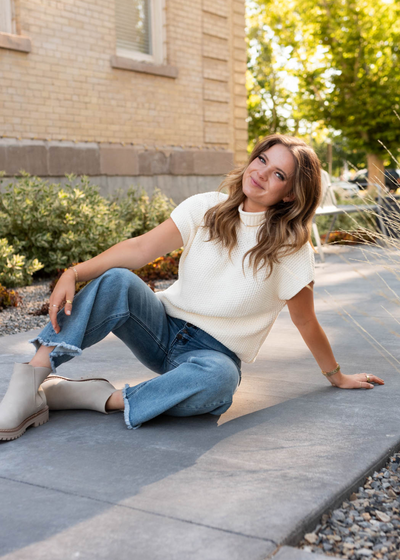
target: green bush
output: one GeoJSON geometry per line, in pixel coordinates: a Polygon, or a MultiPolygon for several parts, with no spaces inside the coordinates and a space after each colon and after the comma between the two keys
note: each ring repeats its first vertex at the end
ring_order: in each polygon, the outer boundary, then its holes
{"type": "Polygon", "coordinates": [[[144,233],[168,217],[173,206],[172,202],[158,191],[150,198],[143,192],[138,194],[131,188],[125,198],[106,199],[99,194],[98,187],[90,185],[88,177],[81,177],[78,181],[74,175],[68,175],[68,182],[65,186],[51,184],[38,178],[25,174],[7,187],[0,197],[0,238],[6,238],[14,247],[15,252],[25,256],[29,262],[36,258],[43,264],[45,272],[52,273],[73,263],[88,260],[115,244],[130,237],[144,233]]]}
{"type": "Polygon", "coordinates": [[[32,274],[44,267],[36,258],[27,260],[24,255],[15,254],[13,246],[9,244],[7,238],[2,238],[0,241],[0,283],[7,287],[24,286],[32,283],[32,274]]]}
{"type": "Polygon", "coordinates": [[[167,198],[159,189],[155,189],[153,194],[150,198],[144,189],[138,191],[131,187],[123,197],[119,192],[113,200],[119,205],[120,211],[120,218],[124,224],[128,225],[131,229],[131,237],[137,236],[149,231],[167,219],[175,205],[172,200],[167,198]]]}

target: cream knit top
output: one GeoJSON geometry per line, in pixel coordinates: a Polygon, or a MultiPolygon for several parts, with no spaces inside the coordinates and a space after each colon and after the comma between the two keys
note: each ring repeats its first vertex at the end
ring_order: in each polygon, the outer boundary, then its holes
{"type": "Polygon", "coordinates": [[[184,247],[179,266],[179,279],[165,291],[155,294],[162,302],[168,315],[187,321],[202,329],[223,344],[245,362],[254,361],[273,324],[286,302],[314,279],[314,260],[313,251],[309,242],[293,255],[283,257],[279,263],[274,265],[272,275],[266,280],[264,268],[255,277],[246,257],[243,275],[242,262],[244,254],[255,245],[258,228],[265,218],[265,213],[248,213],[239,208],[241,222],[238,234],[238,242],[229,259],[228,251],[216,242],[206,242],[208,231],[201,227],[206,210],[227,199],[224,193],[210,192],[195,195],[187,199],[172,211],[171,217],[181,233],[184,247]]]}

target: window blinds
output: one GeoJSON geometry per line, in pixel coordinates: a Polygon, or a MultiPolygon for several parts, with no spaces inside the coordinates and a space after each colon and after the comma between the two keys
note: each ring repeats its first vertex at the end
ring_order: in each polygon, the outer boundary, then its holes
{"type": "Polygon", "coordinates": [[[151,24],[151,0],[116,0],[116,46],[121,49],[139,52],[146,54],[152,55],[151,24]]]}

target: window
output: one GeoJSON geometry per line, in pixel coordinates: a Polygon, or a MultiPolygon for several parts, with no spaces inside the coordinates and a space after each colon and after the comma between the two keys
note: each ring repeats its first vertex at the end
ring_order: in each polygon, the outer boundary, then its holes
{"type": "Polygon", "coordinates": [[[159,64],[163,64],[163,51],[162,47],[163,43],[162,37],[163,33],[162,16],[162,0],[116,0],[116,39],[117,55],[143,61],[152,62],[159,64]]]}
{"type": "Polygon", "coordinates": [[[15,24],[13,16],[13,11],[12,0],[0,0],[0,32],[4,33],[8,33],[10,34],[15,33],[15,24]]]}

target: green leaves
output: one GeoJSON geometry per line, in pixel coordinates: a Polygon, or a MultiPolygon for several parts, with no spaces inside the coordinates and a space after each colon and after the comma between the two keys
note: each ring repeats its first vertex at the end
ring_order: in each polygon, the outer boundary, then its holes
{"type": "Polygon", "coordinates": [[[342,132],[351,149],[359,149],[374,153],[385,152],[378,139],[390,149],[397,149],[400,142],[400,125],[392,110],[400,111],[400,3],[377,0],[289,0],[283,3],[278,0],[248,0],[249,80],[249,99],[250,135],[275,131],[296,133],[301,124],[320,122],[323,126],[342,132]]]}
{"type": "Polygon", "coordinates": [[[115,204],[118,204],[120,219],[131,228],[130,237],[135,237],[149,231],[167,219],[175,205],[172,200],[167,198],[159,189],[155,189],[152,196],[149,197],[144,189],[138,191],[131,187],[127,192],[124,198],[119,192],[114,199],[115,204]]]}
{"type": "Polygon", "coordinates": [[[400,126],[392,110],[400,103],[400,84],[398,48],[400,7],[397,2],[389,3],[372,0],[353,0],[345,3],[340,0],[295,0],[295,9],[299,15],[301,23],[300,27],[307,26],[306,45],[309,59],[316,59],[318,51],[325,50],[317,65],[321,72],[321,80],[315,82],[313,73],[307,63],[303,65],[303,72],[299,82],[309,87],[315,83],[319,95],[308,94],[315,117],[331,127],[342,131],[353,148],[359,148],[375,153],[383,150],[378,143],[379,139],[389,147],[396,148],[400,140],[400,126]],[[312,13],[314,20],[309,20],[312,13]]]}
{"type": "Polygon", "coordinates": [[[32,281],[32,274],[44,267],[36,258],[28,260],[24,255],[15,254],[13,246],[8,243],[7,239],[0,239],[0,284],[7,287],[22,286],[30,284],[32,281]]]}
{"type": "Polygon", "coordinates": [[[42,267],[48,274],[68,266],[73,263],[88,260],[124,239],[144,233],[168,218],[174,204],[156,189],[151,198],[143,191],[138,192],[132,187],[124,198],[120,195],[111,200],[105,198],[100,195],[97,187],[90,184],[88,177],[81,177],[76,185],[77,177],[69,176],[66,185],[49,184],[37,177],[31,177],[25,174],[22,178],[17,179],[0,194],[0,236],[3,240],[0,250],[4,262],[3,269],[10,272],[9,276],[0,277],[0,282],[6,285],[20,285],[29,281],[29,275],[42,267]]]}
{"type": "Polygon", "coordinates": [[[293,110],[295,103],[295,95],[291,87],[292,70],[289,63],[292,47],[287,48],[284,38],[287,34],[292,35],[293,30],[291,26],[292,19],[287,11],[285,3],[281,3],[276,0],[248,2],[248,73],[247,77],[249,126],[249,136],[253,144],[260,138],[268,134],[277,132],[284,133],[290,133],[296,126],[293,110]]]}

